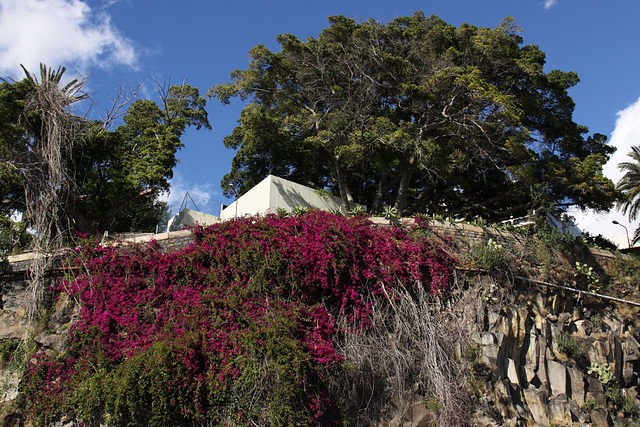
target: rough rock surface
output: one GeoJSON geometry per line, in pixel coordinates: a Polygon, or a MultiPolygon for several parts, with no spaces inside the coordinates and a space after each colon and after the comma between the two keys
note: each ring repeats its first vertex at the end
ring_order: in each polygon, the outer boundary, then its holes
{"type": "Polygon", "coordinates": [[[617,316],[613,308],[596,301],[577,301],[573,295],[564,295],[546,289],[517,289],[518,298],[505,306],[488,306],[478,313],[475,325],[478,329],[470,337],[479,350],[478,363],[489,365],[492,373],[489,382],[507,385],[495,387],[488,386],[478,400],[483,405],[478,405],[471,424],[478,426],[514,425],[521,426],[626,425],[630,420],[630,414],[615,406],[607,394],[608,386],[603,384],[595,373],[588,374],[590,365],[608,365],[620,390],[629,402],[640,408],[638,397],[640,368],[638,338],[640,332],[629,322],[617,316]],[[499,417],[495,416],[496,411],[481,410],[482,406],[498,408],[499,417]]]}

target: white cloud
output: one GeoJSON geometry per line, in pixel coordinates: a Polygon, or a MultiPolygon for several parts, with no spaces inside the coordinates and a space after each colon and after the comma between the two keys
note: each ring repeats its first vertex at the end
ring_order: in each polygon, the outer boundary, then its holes
{"type": "Polygon", "coordinates": [[[616,183],[624,174],[618,167],[618,163],[629,161],[628,155],[633,145],[640,145],[640,97],[637,101],[618,113],[615,127],[611,135],[610,141],[610,145],[615,146],[617,150],[603,169],[604,174],[616,183]]]}
{"type": "Polygon", "coordinates": [[[544,3],[544,8],[548,10],[549,9],[555,5],[557,4],[557,0],[545,0],[544,3]]]}
{"type": "Polygon", "coordinates": [[[135,66],[137,58],[136,52],[130,41],[113,26],[107,13],[93,11],[88,4],[80,0],[0,0],[0,75],[9,75],[13,77],[22,77],[21,63],[30,71],[37,71],[40,61],[52,67],[63,66],[70,68],[82,68],[94,65],[105,67],[115,64],[135,66]]]}
{"type": "MultiPolygon", "coordinates": [[[[203,184],[194,183],[190,183],[185,180],[181,174],[175,172],[174,178],[170,180],[170,191],[161,195],[160,199],[168,203],[171,208],[173,214],[177,213],[184,199],[187,192],[196,205],[198,210],[205,213],[209,213],[217,216],[219,213],[219,201],[213,199],[220,194],[214,189],[214,185],[208,182],[203,184]]],[[[192,209],[196,209],[191,200],[187,197],[187,208],[192,209]]]]}
{"type": "MultiPolygon", "coordinates": [[[[105,0],[104,4],[102,7],[103,10],[108,8],[122,1],[123,0],[105,0]]],[[[129,2],[129,0],[126,1],[129,2]]]]}
{"type": "MultiPolygon", "coordinates": [[[[609,143],[618,149],[603,168],[603,174],[616,184],[624,174],[618,167],[619,163],[629,160],[627,156],[633,145],[640,145],[640,97],[636,102],[618,113],[615,127],[611,135],[609,143]]],[[[583,213],[579,211],[571,212],[575,217],[580,228],[595,235],[600,234],[606,237],[619,237],[621,242],[626,242],[626,235],[623,228],[612,223],[613,219],[626,226],[631,236],[638,225],[636,221],[632,225],[626,216],[615,209],[608,213],[600,214],[589,212],[583,213]]]]}

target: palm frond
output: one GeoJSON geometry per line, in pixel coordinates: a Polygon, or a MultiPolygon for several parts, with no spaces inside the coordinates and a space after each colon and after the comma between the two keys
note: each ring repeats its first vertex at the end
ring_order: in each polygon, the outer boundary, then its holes
{"type": "Polygon", "coordinates": [[[640,243],[640,226],[635,230],[632,241],[632,246],[634,246],[640,243]]]}
{"type": "Polygon", "coordinates": [[[617,188],[624,195],[624,199],[618,204],[618,208],[633,221],[637,218],[640,213],[640,146],[631,146],[631,152],[627,155],[633,160],[629,162],[623,162],[618,165],[619,169],[625,172],[624,176],[620,180],[617,184],[617,188]]]}

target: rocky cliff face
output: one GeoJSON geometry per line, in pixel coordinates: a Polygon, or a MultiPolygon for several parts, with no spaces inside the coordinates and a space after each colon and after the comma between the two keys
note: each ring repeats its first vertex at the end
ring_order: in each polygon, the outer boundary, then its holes
{"type": "Polygon", "coordinates": [[[633,318],[625,318],[624,311],[594,299],[580,300],[574,295],[567,295],[546,289],[515,289],[515,299],[507,304],[483,304],[476,314],[475,329],[471,336],[475,351],[476,410],[473,419],[474,425],[558,425],[591,425],[596,426],[619,425],[637,425],[637,415],[640,403],[638,399],[640,363],[639,329],[633,318]]]}

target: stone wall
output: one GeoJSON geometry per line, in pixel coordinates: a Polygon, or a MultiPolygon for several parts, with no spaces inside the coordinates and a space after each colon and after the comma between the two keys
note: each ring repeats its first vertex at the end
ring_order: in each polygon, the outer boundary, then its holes
{"type": "MultiPolygon", "coordinates": [[[[144,234],[137,236],[134,235],[125,239],[119,240],[104,240],[102,244],[109,245],[123,245],[146,244],[153,241],[164,251],[169,251],[182,249],[189,245],[193,240],[193,235],[190,230],[180,230],[182,231],[169,232],[154,234],[144,234]]],[[[31,263],[37,255],[30,252],[21,254],[8,256],[9,270],[15,273],[24,272],[28,269],[31,263]]],[[[60,259],[64,259],[65,253],[52,256],[60,259]]],[[[54,262],[53,265],[58,266],[60,262],[54,262]]]]}

